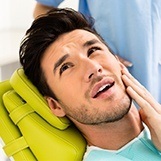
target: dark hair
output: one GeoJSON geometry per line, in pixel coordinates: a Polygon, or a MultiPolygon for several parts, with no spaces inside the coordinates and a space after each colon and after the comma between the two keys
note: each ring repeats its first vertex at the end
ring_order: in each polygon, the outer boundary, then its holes
{"type": "Polygon", "coordinates": [[[43,72],[41,68],[41,60],[45,51],[49,46],[52,43],[57,40],[58,37],[64,33],[66,33],[72,31],[76,29],[81,29],[86,30],[96,35],[103,43],[104,41],[94,29],[93,26],[94,22],[93,19],[91,19],[87,20],[82,14],[78,12],[68,8],[65,9],[53,9],[47,13],[38,17],[32,24],[30,28],[27,30],[26,35],[20,46],[20,62],[22,65],[26,75],[31,81],[38,89],[42,95],[51,96],[57,99],[53,92],[50,90],[43,72]]]}

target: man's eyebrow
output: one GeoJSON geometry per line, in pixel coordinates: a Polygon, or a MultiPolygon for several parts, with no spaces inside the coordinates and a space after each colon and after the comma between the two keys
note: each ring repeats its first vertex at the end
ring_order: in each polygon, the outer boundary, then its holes
{"type": "Polygon", "coordinates": [[[88,41],[87,41],[82,45],[85,47],[91,46],[92,45],[96,43],[100,43],[97,39],[93,39],[88,41]]]}
{"type": "MultiPolygon", "coordinates": [[[[67,54],[63,56],[55,63],[54,67],[54,71],[53,69],[54,73],[55,73],[57,69],[69,56],[69,54],[67,54]]],[[[100,43],[99,42],[97,39],[94,39],[87,41],[82,45],[85,47],[91,46],[92,45],[96,43],[100,43]]]]}
{"type": "Polygon", "coordinates": [[[59,59],[58,60],[55,64],[54,67],[54,71],[53,69],[54,73],[55,73],[57,69],[69,56],[69,54],[66,54],[59,59]]]}

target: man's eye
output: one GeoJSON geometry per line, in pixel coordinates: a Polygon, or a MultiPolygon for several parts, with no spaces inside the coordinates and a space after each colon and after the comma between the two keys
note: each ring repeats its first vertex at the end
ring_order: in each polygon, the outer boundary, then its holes
{"type": "Polygon", "coordinates": [[[101,50],[100,47],[93,47],[89,49],[88,52],[88,57],[93,53],[98,50],[101,50]]]}
{"type": "Polygon", "coordinates": [[[66,63],[62,65],[60,69],[60,75],[69,68],[73,66],[71,63],[66,63]]]}

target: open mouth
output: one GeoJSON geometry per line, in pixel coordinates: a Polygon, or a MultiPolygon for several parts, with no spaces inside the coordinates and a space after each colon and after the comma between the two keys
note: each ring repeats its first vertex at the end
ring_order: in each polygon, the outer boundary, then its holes
{"type": "Polygon", "coordinates": [[[98,97],[102,94],[108,91],[114,84],[114,82],[110,82],[112,83],[108,83],[101,86],[96,90],[95,91],[93,94],[93,98],[97,98],[98,97]]]}

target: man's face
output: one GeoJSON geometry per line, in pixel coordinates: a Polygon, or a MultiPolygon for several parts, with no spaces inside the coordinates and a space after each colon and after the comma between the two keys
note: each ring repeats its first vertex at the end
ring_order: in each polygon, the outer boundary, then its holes
{"type": "Polygon", "coordinates": [[[87,31],[83,30],[74,30],[74,31],[61,35],[46,51],[42,60],[41,65],[46,78],[48,84],[59,100],[59,103],[65,115],[69,117],[71,120],[79,122],[86,124],[98,124],[106,122],[111,122],[116,121],[120,119],[128,112],[130,105],[130,100],[125,91],[124,85],[121,79],[121,70],[122,66],[115,56],[111,54],[107,47],[93,34],[87,31]]]}

